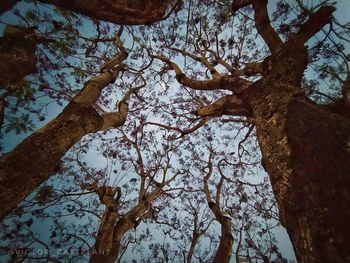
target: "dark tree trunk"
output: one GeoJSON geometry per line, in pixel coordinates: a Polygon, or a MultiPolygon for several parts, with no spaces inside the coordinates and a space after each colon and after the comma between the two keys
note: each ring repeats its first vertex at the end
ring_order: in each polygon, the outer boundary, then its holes
{"type": "Polygon", "coordinates": [[[4,37],[0,37],[0,85],[5,87],[16,82],[22,80],[26,76],[35,72],[36,70],[36,63],[37,59],[35,54],[37,42],[34,37],[30,38],[25,36],[33,34],[34,30],[30,29],[13,26],[7,26],[4,33],[4,37]]]}
{"type": "Polygon", "coordinates": [[[94,247],[90,252],[90,258],[89,262],[92,263],[102,263],[100,262],[107,263],[114,263],[117,261],[120,249],[121,240],[115,240],[113,241],[113,245],[111,248],[107,249],[97,249],[94,247]]]}
{"type": "Polygon", "coordinates": [[[108,236],[108,241],[104,243],[103,239],[97,240],[95,245],[93,249],[90,253],[90,263],[97,263],[101,262],[106,263],[113,263],[117,261],[119,254],[122,239],[125,233],[131,229],[135,226],[134,222],[123,217],[118,220],[114,226],[114,229],[111,230],[111,225],[104,229],[100,227],[99,233],[102,236],[108,236]]]}
{"type": "Polygon", "coordinates": [[[231,229],[232,223],[230,218],[223,217],[223,218],[220,223],[221,225],[221,232],[220,243],[213,260],[212,263],[229,263],[230,261],[231,256],[232,252],[233,238],[231,231],[233,231],[231,229]]]}
{"type": "Polygon", "coordinates": [[[85,15],[94,19],[105,21],[123,25],[135,25],[150,24],[160,20],[166,16],[166,12],[170,10],[172,5],[181,5],[183,1],[174,0],[170,1],[158,0],[151,0],[147,1],[141,0],[132,1],[128,0],[92,0],[88,1],[70,0],[39,0],[42,2],[50,4],[85,15]]]}
{"type": "Polygon", "coordinates": [[[120,238],[116,238],[116,240],[113,240],[114,236],[114,227],[116,223],[117,219],[117,211],[111,207],[107,207],[103,214],[101,220],[99,229],[94,247],[90,250],[90,263],[97,263],[101,262],[112,263],[116,261],[118,257],[120,246],[120,238]]]}
{"type": "MultiPolygon", "coordinates": [[[[161,20],[167,17],[167,12],[171,12],[173,8],[175,11],[180,9],[182,5],[182,0],[147,0],[149,1],[141,0],[95,0],[83,1],[77,0],[38,0],[44,3],[56,5],[58,7],[79,13],[94,19],[122,25],[147,25],[161,20]]],[[[12,8],[20,0],[1,0],[0,5],[0,15],[4,12],[12,8]]]]}
{"type": "MultiPolygon", "coordinates": [[[[119,73],[118,68],[113,71],[108,71],[102,70],[102,72],[85,83],[83,88],[72,100],[65,108],[61,114],[49,123],[27,138],[9,153],[0,158],[0,202],[2,206],[0,214],[0,220],[14,209],[27,195],[33,191],[51,175],[59,164],[60,160],[69,149],[85,135],[104,129],[121,126],[125,123],[128,112],[128,105],[127,101],[130,95],[129,91],[118,104],[118,112],[112,112],[100,115],[93,107],[100,96],[102,90],[116,79],[119,73]]],[[[117,56],[111,60],[115,65],[119,65],[127,56],[123,46],[119,45],[120,52],[117,56]]]]}
{"type": "Polygon", "coordinates": [[[102,125],[102,117],[91,107],[82,107],[79,103],[71,102],[60,115],[48,124],[27,138],[9,153],[0,158],[0,195],[1,205],[0,218],[2,218],[15,208],[17,204],[48,178],[54,171],[63,155],[77,142],[85,135],[92,132],[98,131],[102,125]]]}
{"type": "Polygon", "coordinates": [[[269,74],[255,84],[245,95],[245,99],[250,106],[256,122],[258,138],[263,157],[263,166],[269,174],[272,185],[279,207],[281,222],[288,232],[294,247],[298,262],[350,262],[350,209],[350,120],[342,115],[331,112],[307,99],[300,88],[301,78],[307,63],[307,53],[303,47],[291,47],[272,58],[272,68],[269,74]]]}

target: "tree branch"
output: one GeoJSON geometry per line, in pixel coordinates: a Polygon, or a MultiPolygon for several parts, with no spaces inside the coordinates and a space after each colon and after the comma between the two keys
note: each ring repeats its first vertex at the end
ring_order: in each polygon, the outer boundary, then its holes
{"type": "Polygon", "coordinates": [[[272,53],[276,53],[279,49],[279,48],[283,43],[277,33],[273,28],[271,25],[270,20],[268,14],[267,5],[268,1],[266,0],[253,0],[252,2],[255,14],[254,13],[256,27],[258,32],[262,37],[268,46],[271,52],[272,53]]]}
{"type": "Polygon", "coordinates": [[[172,130],[180,133],[182,135],[176,138],[177,139],[178,139],[182,137],[195,131],[206,124],[209,119],[208,117],[204,117],[206,118],[202,118],[202,120],[197,124],[191,128],[189,128],[185,130],[180,129],[180,128],[170,126],[159,123],[151,122],[146,122],[142,124],[144,125],[148,125],[146,124],[154,125],[170,130],[172,130]]]}
{"type": "Polygon", "coordinates": [[[214,90],[223,89],[232,91],[233,90],[241,90],[245,89],[250,86],[251,82],[240,78],[228,76],[222,76],[218,78],[209,80],[193,80],[188,78],[182,71],[177,64],[162,56],[153,55],[152,57],[162,61],[166,63],[170,68],[175,71],[177,81],[181,84],[187,87],[197,90],[214,90]]]}
{"type": "Polygon", "coordinates": [[[312,14],[308,20],[304,23],[301,26],[299,30],[287,43],[291,42],[296,45],[301,45],[305,43],[305,42],[319,31],[327,24],[331,22],[331,15],[336,9],[335,7],[331,6],[322,6],[319,10],[312,14]]]}
{"type": "Polygon", "coordinates": [[[85,83],[84,87],[79,94],[74,97],[73,100],[75,102],[86,107],[92,107],[96,102],[100,96],[103,89],[109,84],[114,82],[118,75],[120,71],[125,69],[125,65],[121,63],[126,59],[128,55],[120,39],[121,29],[116,33],[116,40],[115,40],[117,47],[120,51],[117,56],[113,58],[102,66],[100,75],[94,77],[85,83]]]}
{"type": "Polygon", "coordinates": [[[128,112],[128,101],[132,93],[134,93],[145,86],[145,83],[140,86],[135,88],[129,89],[127,93],[125,94],[123,98],[118,104],[118,111],[116,112],[105,113],[102,117],[103,117],[103,122],[102,126],[100,130],[103,130],[109,128],[122,126],[125,122],[127,118],[128,112]]]}
{"type": "Polygon", "coordinates": [[[252,4],[252,0],[233,0],[231,7],[232,14],[233,13],[234,13],[240,9],[241,8],[249,5],[252,4]]]}
{"type": "Polygon", "coordinates": [[[202,117],[209,116],[234,115],[237,116],[244,116],[248,117],[252,115],[251,114],[247,107],[246,107],[241,99],[234,95],[228,95],[219,99],[213,103],[197,110],[195,114],[202,117]]]}

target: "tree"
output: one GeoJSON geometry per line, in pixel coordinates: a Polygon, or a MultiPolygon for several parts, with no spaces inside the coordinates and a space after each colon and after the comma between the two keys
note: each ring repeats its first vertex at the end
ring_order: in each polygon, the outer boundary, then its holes
{"type": "Polygon", "coordinates": [[[106,113],[102,116],[93,108],[103,89],[117,78],[119,73],[123,69],[122,62],[126,59],[127,54],[121,42],[120,37],[122,30],[116,34],[116,42],[120,53],[102,67],[100,75],[89,80],[85,85],[81,92],[77,95],[72,100],[59,116],[33,134],[9,153],[1,157],[0,161],[1,165],[0,177],[1,183],[1,200],[3,207],[1,214],[1,219],[15,208],[21,200],[22,200],[52,174],[63,156],[68,150],[86,134],[113,127],[117,127],[123,125],[127,117],[128,109],[128,100],[132,92],[135,92],[138,88],[130,90],[119,103],[117,112],[106,113]],[[21,161],[21,168],[17,165],[19,158],[21,161]],[[33,145],[37,146],[33,150],[33,145]],[[30,180],[26,179],[29,175],[30,180]]]}
{"type": "MultiPolygon", "coordinates": [[[[54,41],[49,39],[37,36],[37,32],[35,32],[36,27],[20,27],[8,26],[5,30],[4,35],[0,40],[1,47],[0,52],[1,61],[0,64],[0,85],[6,88],[7,92],[0,97],[0,127],[2,127],[4,117],[5,105],[5,97],[12,96],[23,86],[23,78],[28,75],[35,73],[37,58],[35,53],[37,44],[44,41],[54,41]]],[[[102,6],[100,2],[91,3],[87,5],[78,2],[74,3],[58,0],[60,1],[43,1],[43,2],[56,5],[61,8],[83,14],[94,19],[111,22],[122,25],[132,24],[130,25],[150,24],[169,17],[174,11],[177,12],[182,6],[182,0],[166,1],[149,1],[146,3],[142,1],[138,1],[130,3],[124,0],[111,3],[106,2],[102,6]]],[[[0,9],[0,14],[12,8],[19,0],[7,0],[2,2],[0,9]]],[[[61,26],[59,22],[53,21],[56,30],[59,30],[61,26]]],[[[34,12],[29,14],[33,16],[34,12]]]]}
{"type": "MultiPolygon", "coordinates": [[[[15,217],[9,218],[16,220],[16,229],[13,229],[13,220],[4,230],[4,240],[11,239],[18,243],[23,242],[23,246],[29,251],[35,251],[24,256],[35,258],[36,251],[33,239],[37,233],[28,230],[27,221],[35,222],[35,217],[53,217],[53,225],[47,246],[48,250],[42,258],[46,258],[58,254],[57,260],[67,260],[79,256],[86,256],[90,251],[90,262],[114,262],[122,257],[123,253],[132,239],[125,234],[135,231],[144,220],[153,220],[151,216],[155,210],[160,211],[164,206],[157,199],[168,200],[174,186],[181,181],[181,177],[186,176],[186,171],[172,167],[170,162],[181,159],[179,148],[181,148],[181,142],[173,142],[169,141],[167,150],[161,153],[148,149],[146,153],[141,150],[140,138],[148,140],[147,133],[140,131],[131,138],[124,133],[117,143],[120,148],[124,147],[129,148],[130,152],[113,152],[108,158],[112,159],[120,158],[125,158],[122,167],[112,165],[102,170],[97,170],[82,163],[80,154],[73,151],[65,157],[65,161],[62,165],[61,171],[58,172],[64,181],[63,189],[54,188],[50,185],[54,180],[43,186],[32,198],[28,198],[26,205],[18,207],[15,213],[24,216],[19,220],[15,217]],[[93,224],[88,218],[89,214],[98,218],[99,230],[94,229],[93,224]],[[54,205],[62,207],[56,211],[49,208],[54,205]],[[55,253],[55,249],[66,251],[66,255],[62,253],[55,253]],[[78,219],[86,224],[72,224],[78,219]],[[74,216],[74,220],[66,220],[67,216],[74,216]],[[32,214],[31,218],[25,218],[28,213],[32,214]],[[111,169],[115,169],[111,174],[107,171],[111,169]],[[125,172],[128,176],[120,175],[125,172]],[[103,211],[99,210],[104,205],[103,211]],[[94,245],[90,246],[91,240],[94,245]],[[74,165],[75,161],[79,166],[74,165]],[[72,253],[68,251],[77,251],[72,253]]],[[[149,146],[153,148],[158,142],[150,142],[149,146]]],[[[113,151],[113,147],[108,147],[108,151],[113,151]]],[[[76,147],[83,151],[84,147],[76,147]]],[[[10,246],[9,250],[17,250],[10,246]]],[[[19,250],[18,254],[23,255],[19,250]]]]}
{"type": "Polygon", "coordinates": [[[212,175],[213,169],[211,158],[211,155],[208,164],[208,170],[207,174],[204,178],[204,190],[207,202],[209,207],[215,216],[216,220],[220,223],[221,227],[221,231],[220,242],[218,249],[212,262],[215,263],[224,262],[230,262],[232,251],[233,246],[232,225],[232,215],[229,214],[229,211],[222,211],[220,204],[221,194],[222,188],[225,180],[222,176],[219,182],[217,186],[216,185],[215,201],[213,201],[212,197],[209,190],[208,181],[212,175]]]}
{"type": "Polygon", "coordinates": [[[86,187],[86,189],[95,191],[98,196],[101,203],[105,205],[105,209],[102,216],[100,225],[94,246],[91,251],[90,262],[115,262],[118,258],[122,239],[125,234],[133,228],[136,229],[139,224],[152,212],[152,206],[157,199],[171,191],[170,184],[180,175],[186,173],[183,171],[178,171],[171,175],[167,174],[173,169],[170,164],[172,152],[177,149],[180,145],[173,145],[169,143],[169,149],[162,154],[156,157],[159,164],[157,167],[147,167],[143,160],[142,153],[136,139],[134,142],[124,134],[124,139],[134,148],[137,157],[137,161],[132,161],[136,172],[140,178],[138,195],[136,203],[123,213],[119,212],[119,200],[122,194],[120,187],[102,186],[99,187],[96,182],[86,187]],[[161,163],[163,158],[165,159],[164,164],[161,163]],[[157,175],[161,172],[161,176],[157,175]]]}
{"type": "MultiPolygon", "coordinates": [[[[284,1],[278,1],[275,7],[268,6],[268,1],[249,0],[245,1],[207,1],[189,2],[188,8],[183,12],[152,26],[128,28],[133,43],[137,43],[139,50],[147,50],[147,54],[140,52],[136,53],[151,62],[144,71],[145,85],[149,90],[142,95],[144,109],[135,109],[136,116],[132,121],[139,122],[142,129],[160,129],[164,134],[152,139],[162,141],[184,140],[188,142],[188,156],[194,167],[198,166],[200,154],[206,155],[201,148],[210,141],[227,154],[223,162],[230,162],[230,154],[239,160],[238,164],[232,165],[232,181],[238,186],[234,171],[243,170],[242,163],[260,156],[253,142],[256,135],[262,154],[262,164],[268,173],[278,206],[281,223],[287,230],[293,244],[299,262],[349,262],[349,245],[346,241],[350,226],[346,223],[350,220],[349,203],[350,172],[348,143],[350,138],[348,51],[341,44],[350,41],[339,32],[349,32],[348,26],[343,25],[333,17],[335,8],[325,1],[313,8],[306,7],[298,0],[296,9],[284,1]],[[309,79],[308,66],[314,67],[321,78],[332,81],[334,90],[324,92],[320,80],[309,79]],[[314,41],[313,36],[321,36],[322,40],[314,41]],[[329,32],[318,34],[325,28],[329,28],[329,32]],[[232,135],[237,129],[242,136],[232,135]],[[341,61],[331,62],[332,56],[341,61]]],[[[246,222],[234,222],[246,236],[247,251],[254,250],[260,259],[267,260],[259,245],[255,245],[250,232],[243,228],[246,222]]],[[[167,252],[167,243],[156,247],[163,250],[164,258],[171,260],[167,252]]],[[[228,181],[221,173],[222,180],[228,181]]]]}
{"type": "MultiPolygon", "coordinates": [[[[313,13],[307,13],[307,18],[297,24],[297,28],[284,42],[270,23],[267,8],[267,1],[234,1],[231,8],[235,12],[244,6],[253,5],[256,30],[269,48],[270,54],[260,63],[249,63],[242,69],[225,62],[219,52],[211,49],[212,44],[208,43],[210,36],[205,39],[209,32],[197,33],[198,42],[193,44],[200,56],[169,46],[170,49],[201,63],[210,71],[212,78],[208,80],[197,80],[187,77],[177,65],[165,56],[153,55],[153,57],[162,61],[167,65],[166,70],[174,70],[178,83],[194,90],[218,90],[223,89],[233,92],[210,104],[197,110],[196,114],[201,117],[228,115],[239,115],[254,119],[259,143],[263,155],[262,162],[269,175],[279,207],[281,222],[287,229],[293,243],[297,257],[302,262],[316,262],[320,261],[341,262],[349,258],[349,244],[345,241],[349,226],[345,222],[349,220],[350,215],[347,208],[349,204],[348,192],[350,180],[345,176],[350,172],[348,144],[350,129],[349,117],[341,108],[350,109],[344,96],[340,107],[319,105],[309,99],[302,87],[302,76],[308,64],[308,54],[305,43],[326,25],[331,22],[331,16],[335,9],[331,6],[323,6],[313,13]],[[215,67],[216,63],[225,68],[230,74],[220,74],[215,67]],[[262,77],[256,81],[250,81],[245,78],[257,74],[262,77]],[[215,59],[215,64],[208,59],[207,54],[215,59]]],[[[224,48],[227,43],[218,41],[218,32],[213,44],[224,48]]],[[[196,32],[206,30],[204,25],[196,32]]]]}

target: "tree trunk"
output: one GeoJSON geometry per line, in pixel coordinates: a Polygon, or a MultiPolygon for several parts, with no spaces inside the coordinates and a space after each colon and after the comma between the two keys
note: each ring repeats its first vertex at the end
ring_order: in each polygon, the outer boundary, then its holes
{"type": "Polygon", "coordinates": [[[114,229],[111,229],[111,224],[106,228],[104,230],[102,224],[99,231],[100,237],[104,236],[107,237],[108,242],[104,242],[104,239],[97,240],[93,250],[91,250],[90,255],[90,263],[101,263],[99,262],[108,263],[113,263],[117,261],[120,249],[122,239],[125,233],[134,227],[135,227],[134,222],[122,217],[117,222],[114,226],[114,229]],[[105,231],[111,231],[108,233],[105,231]]]}
{"type": "MultiPolygon", "coordinates": [[[[172,7],[180,8],[182,4],[182,0],[172,0],[168,1],[160,0],[151,0],[147,1],[141,0],[116,0],[112,1],[100,0],[91,0],[87,2],[76,0],[38,0],[41,2],[56,5],[57,7],[76,12],[94,19],[122,25],[147,25],[161,20],[165,17],[172,7]]],[[[12,8],[19,0],[2,0],[0,4],[0,14],[12,8]]]]}
{"type": "Polygon", "coordinates": [[[94,247],[90,250],[90,261],[88,262],[95,263],[104,262],[109,263],[113,263],[117,261],[123,236],[127,232],[132,228],[136,228],[141,217],[145,210],[148,208],[147,201],[144,200],[128,212],[119,218],[118,217],[118,204],[121,193],[119,187],[113,188],[109,186],[105,187],[104,186],[97,189],[96,192],[99,196],[100,202],[106,205],[105,211],[102,216],[98,233],[94,247]],[[116,192],[118,194],[115,198],[116,192]]]}
{"type": "Polygon", "coordinates": [[[90,252],[90,258],[89,262],[92,263],[102,263],[100,262],[107,263],[113,263],[117,261],[120,249],[121,241],[120,239],[117,239],[113,241],[113,244],[111,248],[109,249],[95,249],[95,246],[90,252]]]}
{"type": "Polygon", "coordinates": [[[350,144],[350,120],[343,116],[331,112],[307,99],[299,87],[302,75],[307,63],[307,54],[304,48],[292,48],[272,58],[272,68],[269,74],[254,84],[252,88],[244,95],[247,102],[250,106],[255,119],[259,143],[263,157],[262,162],[264,167],[269,174],[274,193],[279,207],[281,224],[287,229],[295,250],[296,256],[299,262],[350,262],[350,244],[349,240],[350,226],[350,144]]]}
{"type": "Polygon", "coordinates": [[[220,221],[221,227],[221,232],[220,243],[218,249],[212,262],[213,263],[229,263],[230,261],[231,256],[232,252],[233,239],[232,235],[231,230],[232,223],[230,218],[223,217],[223,219],[221,223],[220,221]]]}
{"type": "MultiPolygon", "coordinates": [[[[9,153],[0,158],[0,203],[3,205],[0,213],[0,219],[7,215],[13,209],[30,193],[34,190],[50,176],[59,164],[60,160],[68,150],[86,134],[113,127],[118,127],[124,124],[126,120],[128,112],[128,100],[131,91],[127,93],[124,97],[118,104],[118,112],[104,114],[102,117],[93,107],[100,96],[102,90],[111,83],[118,77],[119,71],[117,68],[113,71],[109,70],[102,70],[102,72],[85,83],[83,88],[65,108],[59,116],[27,138],[9,153]]],[[[114,65],[118,65],[127,58],[127,54],[122,44],[119,44],[120,53],[116,57],[112,59],[114,65]]]]}
{"type": "Polygon", "coordinates": [[[88,16],[94,19],[101,20],[118,24],[128,25],[149,24],[161,20],[166,13],[166,2],[162,0],[142,1],[116,0],[112,1],[100,0],[91,0],[88,2],[83,2],[76,0],[40,0],[43,2],[56,5],[56,6],[88,16]]]}
{"type": "Polygon", "coordinates": [[[6,26],[3,37],[0,37],[0,85],[6,87],[12,84],[21,80],[26,76],[35,72],[37,59],[35,54],[37,42],[34,37],[28,37],[28,35],[33,35],[34,30],[29,28],[23,28],[15,26],[6,26]]]}
{"type": "Polygon", "coordinates": [[[200,236],[198,232],[195,230],[192,237],[190,249],[186,259],[186,263],[192,263],[192,260],[196,245],[200,236]]]}
{"type": "Polygon", "coordinates": [[[48,178],[54,171],[63,155],[77,142],[85,135],[92,132],[98,131],[102,125],[102,117],[91,107],[84,107],[79,104],[71,101],[70,103],[59,116],[42,128],[27,138],[9,153],[0,158],[0,193],[1,207],[0,218],[2,218],[15,208],[17,204],[48,178]]]}
{"type": "Polygon", "coordinates": [[[116,223],[117,219],[117,213],[116,206],[107,206],[102,216],[95,244],[94,245],[90,252],[90,261],[88,261],[92,263],[107,262],[115,262],[118,256],[120,247],[120,237],[113,241],[114,233],[114,227],[116,223]]]}

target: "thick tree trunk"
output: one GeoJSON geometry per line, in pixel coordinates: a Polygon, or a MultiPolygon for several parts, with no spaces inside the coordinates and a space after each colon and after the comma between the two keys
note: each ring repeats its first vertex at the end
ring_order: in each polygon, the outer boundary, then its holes
{"type": "Polygon", "coordinates": [[[247,92],[245,99],[250,106],[255,119],[259,143],[263,157],[263,165],[269,174],[274,193],[279,207],[281,223],[287,230],[293,244],[298,262],[350,262],[350,209],[350,120],[343,116],[331,112],[307,99],[299,88],[301,79],[307,60],[306,50],[294,48],[294,51],[288,51],[273,59],[271,72],[252,86],[251,92],[247,92]]]}
{"type": "MultiPolygon", "coordinates": [[[[113,225],[113,228],[111,228],[111,220],[106,227],[106,228],[101,224],[99,231],[99,235],[96,241],[94,248],[90,251],[90,263],[98,263],[102,262],[107,263],[113,263],[117,261],[120,249],[122,239],[125,233],[131,229],[135,226],[134,222],[123,217],[118,220],[116,224],[113,225]],[[101,238],[99,240],[99,237],[105,237],[105,239],[101,238]]],[[[115,214],[111,213],[110,216],[114,217],[115,214]]]]}
{"type": "Polygon", "coordinates": [[[79,103],[71,102],[60,115],[48,124],[27,138],[9,153],[0,158],[0,195],[1,205],[0,218],[2,218],[15,208],[17,204],[48,178],[49,175],[52,174],[63,155],[77,142],[85,135],[92,132],[98,131],[102,125],[102,117],[91,107],[82,107],[79,103]]]}
{"type": "Polygon", "coordinates": [[[231,258],[233,241],[233,237],[231,232],[231,228],[232,224],[231,219],[229,218],[224,217],[222,221],[221,223],[220,221],[221,227],[221,232],[220,243],[218,249],[212,262],[213,263],[229,263],[231,258]]]}
{"type": "MultiPolygon", "coordinates": [[[[0,220],[4,217],[30,193],[34,190],[52,174],[62,158],[67,151],[86,134],[113,127],[118,127],[124,124],[126,120],[128,111],[128,100],[131,91],[130,90],[118,104],[118,112],[108,113],[101,116],[93,107],[100,96],[102,90],[116,79],[119,73],[118,67],[113,70],[105,70],[102,66],[102,72],[85,83],[83,88],[66,107],[59,116],[27,138],[9,153],[0,158],[0,202],[2,206],[0,214],[0,220]]],[[[119,39],[119,35],[117,35],[117,40],[120,52],[116,57],[111,60],[114,66],[118,65],[127,58],[127,54],[119,39]]]]}
{"type": "MultiPolygon", "coordinates": [[[[38,0],[44,3],[56,5],[58,7],[79,13],[87,16],[93,19],[109,22],[122,25],[147,25],[161,20],[167,16],[167,11],[171,11],[172,7],[177,11],[182,5],[182,0],[151,0],[147,1],[141,0],[114,0],[110,1],[104,0],[92,0],[88,1],[72,0],[38,0]]],[[[0,4],[0,15],[4,12],[12,8],[20,0],[2,0],[0,4]]]]}
{"type": "Polygon", "coordinates": [[[113,246],[107,249],[97,249],[94,247],[90,252],[90,258],[89,262],[92,263],[102,263],[100,262],[107,263],[114,263],[117,261],[120,249],[121,242],[122,241],[117,239],[113,241],[113,246]]]}
{"type": "Polygon", "coordinates": [[[107,262],[115,262],[118,256],[120,247],[120,237],[113,241],[114,233],[114,227],[116,223],[117,219],[117,212],[116,207],[111,206],[107,206],[102,216],[95,244],[94,245],[90,252],[90,263],[107,262]]]}
{"type": "Polygon", "coordinates": [[[40,0],[43,2],[55,5],[62,8],[77,12],[95,19],[106,21],[118,24],[127,24],[131,25],[148,24],[158,21],[166,14],[166,2],[162,0],[145,1],[113,0],[115,1],[99,0],[91,0],[88,2],[82,2],[78,0],[40,0]]]}

